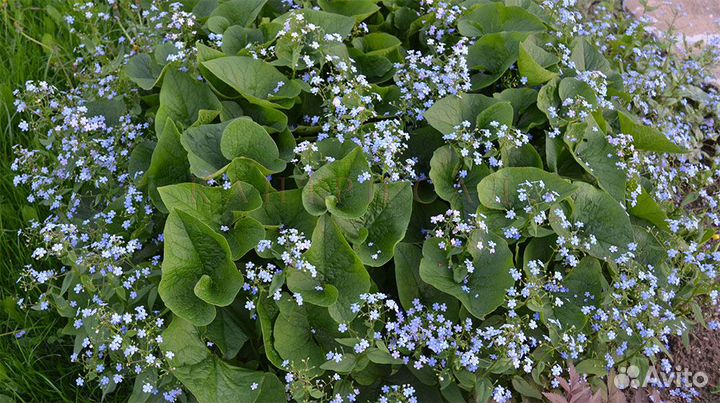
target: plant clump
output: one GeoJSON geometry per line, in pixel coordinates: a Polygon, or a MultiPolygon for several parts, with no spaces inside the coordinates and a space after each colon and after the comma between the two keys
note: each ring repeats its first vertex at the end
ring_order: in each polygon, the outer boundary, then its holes
{"type": "MultiPolygon", "coordinates": [[[[538,400],[601,401],[609,395],[606,377],[620,366],[635,365],[643,375],[656,366],[667,370],[673,340],[701,326],[717,329],[720,323],[705,320],[703,309],[717,310],[718,226],[718,91],[707,85],[706,67],[718,57],[711,49],[695,56],[668,58],[664,46],[645,33],[643,24],[616,18],[615,10],[596,6],[591,11],[571,0],[442,1],[422,0],[287,1],[255,0],[144,2],[117,0],[103,4],[82,4],[68,20],[102,18],[119,28],[101,44],[77,48],[77,88],[62,92],[42,82],[29,82],[16,93],[16,109],[25,115],[19,129],[36,133],[36,146],[16,146],[15,185],[28,190],[27,202],[47,208],[47,216],[31,221],[22,234],[33,247],[36,264],[28,266],[20,280],[26,292],[17,304],[68,319],[63,333],[76,340],[71,360],[85,369],[76,386],[123,394],[131,401],[206,401],[429,402],[538,400]]],[[[691,402],[701,392],[691,385],[652,385],[691,402]]]]}

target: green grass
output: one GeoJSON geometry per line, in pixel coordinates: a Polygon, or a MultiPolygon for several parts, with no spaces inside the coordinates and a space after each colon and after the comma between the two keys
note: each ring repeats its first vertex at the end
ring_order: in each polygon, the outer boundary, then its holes
{"type": "Polygon", "coordinates": [[[77,367],[69,364],[68,357],[72,350],[72,339],[59,337],[59,330],[66,324],[51,314],[16,309],[16,296],[22,293],[15,283],[21,267],[32,263],[29,250],[18,237],[17,232],[27,217],[39,213],[25,206],[26,191],[13,187],[11,172],[9,166],[13,159],[13,145],[34,143],[34,134],[24,133],[16,129],[19,120],[14,111],[12,91],[23,85],[26,80],[44,80],[60,89],[65,89],[71,85],[72,50],[77,40],[58,20],[69,6],[70,1],[26,0],[0,0],[0,104],[0,130],[2,137],[0,144],[0,401],[62,402],[86,401],[92,397],[74,387],[77,367]],[[19,339],[14,336],[20,329],[28,333],[19,339]],[[46,5],[54,6],[58,13],[47,12],[46,5]]]}

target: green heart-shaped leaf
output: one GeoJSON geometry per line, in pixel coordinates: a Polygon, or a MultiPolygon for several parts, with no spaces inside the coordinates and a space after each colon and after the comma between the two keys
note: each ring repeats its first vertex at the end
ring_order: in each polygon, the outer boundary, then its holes
{"type": "Polygon", "coordinates": [[[285,109],[291,108],[293,102],[288,101],[300,94],[301,88],[297,82],[289,79],[274,67],[265,61],[246,56],[231,56],[212,59],[204,62],[202,66],[218,79],[236,91],[250,102],[263,106],[285,109]]]}
{"type": "Polygon", "coordinates": [[[467,275],[466,282],[455,282],[453,270],[449,266],[447,252],[441,249],[439,245],[443,240],[436,238],[427,239],[423,246],[423,256],[420,266],[420,275],[423,281],[444,292],[457,298],[472,315],[481,319],[504,303],[506,289],[513,285],[513,280],[508,270],[513,267],[513,256],[504,239],[491,233],[486,234],[477,229],[472,235],[469,241],[473,264],[475,268],[474,272],[467,275]],[[487,245],[490,241],[495,243],[495,250],[492,254],[487,247],[480,251],[475,245],[482,241],[487,245]]]}
{"type": "Polygon", "coordinates": [[[162,133],[167,119],[172,119],[175,124],[182,128],[191,126],[198,118],[201,110],[218,111],[222,110],[222,105],[213,92],[207,85],[190,76],[190,73],[183,73],[170,68],[164,75],[160,95],[160,104],[155,117],[155,133],[162,133]]]}
{"type": "Polygon", "coordinates": [[[366,211],[373,197],[373,188],[370,179],[360,182],[359,178],[364,174],[370,172],[370,168],[361,148],[357,147],[342,159],[326,164],[313,173],[302,193],[303,205],[308,212],[313,215],[321,215],[328,211],[332,214],[342,218],[356,218],[362,216],[366,211]]]}
{"type": "Polygon", "coordinates": [[[412,188],[410,182],[398,182],[400,183],[379,184],[375,185],[374,197],[366,213],[360,218],[345,220],[339,219],[338,223],[349,233],[353,235],[354,248],[365,265],[372,266],[381,266],[388,262],[393,256],[395,247],[404,237],[411,217],[413,196],[412,188]]]}
{"type": "MultiPolygon", "coordinates": [[[[543,182],[548,192],[556,192],[555,201],[559,201],[569,197],[576,188],[573,184],[556,174],[532,167],[508,167],[486,176],[477,186],[477,192],[481,203],[488,208],[502,210],[516,209],[520,211],[525,207],[525,203],[521,200],[518,190],[520,185],[527,182],[543,182]]],[[[540,207],[548,208],[553,202],[539,203],[540,207]]]]}
{"type": "Polygon", "coordinates": [[[467,120],[473,128],[478,116],[481,112],[492,105],[502,101],[479,94],[462,94],[459,96],[449,96],[441,99],[434,103],[433,106],[424,113],[424,117],[432,127],[444,134],[454,133],[457,127],[467,120]]]}
{"type": "Polygon", "coordinates": [[[337,291],[337,300],[328,309],[331,317],[340,322],[348,322],[355,316],[350,307],[359,300],[360,294],[366,293],[370,288],[370,276],[359,258],[345,239],[340,228],[331,216],[323,215],[318,220],[317,225],[312,235],[312,246],[306,253],[305,258],[317,268],[319,278],[313,280],[308,273],[294,271],[289,273],[288,284],[291,290],[297,286],[304,295],[321,292],[313,291],[313,286],[319,283],[333,286],[337,291]]]}
{"type": "Polygon", "coordinates": [[[223,402],[238,401],[250,403],[266,403],[286,401],[283,383],[272,373],[256,371],[240,367],[233,366],[221,360],[209,351],[193,324],[180,318],[176,317],[164,332],[162,348],[166,351],[170,351],[174,354],[170,361],[173,376],[177,378],[193,395],[200,402],[223,402]]]}
{"type": "Polygon", "coordinates": [[[187,154],[180,142],[180,134],[172,120],[168,118],[166,124],[163,125],[164,130],[158,134],[158,141],[153,151],[148,169],[144,177],[147,181],[149,195],[154,204],[160,211],[164,212],[168,211],[163,203],[157,188],[164,186],[185,181],[189,175],[189,165],[187,161],[187,154]]]}
{"type": "Polygon", "coordinates": [[[661,153],[686,153],[688,151],[674,143],[659,131],[655,128],[638,123],[635,118],[626,112],[618,111],[618,116],[621,132],[633,136],[633,144],[637,149],[651,151],[661,153]]]}
{"type": "MultiPolygon", "coordinates": [[[[575,182],[576,190],[572,198],[573,202],[572,213],[565,216],[572,223],[580,222],[584,224],[583,228],[579,231],[582,237],[595,236],[596,243],[587,247],[582,241],[579,245],[580,249],[597,258],[610,261],[629,251],[628,245],[635,241],[629,217],[622,204],[616,200],[606,192],[584,182],[575,182]],[[612,247],[617,248],[615,252],[610,251],[612,247]]],[[[568,229],[564,228],[557,216],[555,207],[550,213],[550,224],[557,234],[563,236],[569,235],[568,229]]]]}
{"type": "Polygon", "coordinates": [[[161,77],[163,71],[163,67],[154,61],[150,55],[144,54],[137,54],[129,59],[125,69],[125,71],[129,78],[141,88],[145,90],[150,90],[156,86],[161,77]]]}
{"type": "Polygon", "coordinates": [[[527,77],[527,84],[531,86],[541,85],[550,80],[558,76],[558,73],[546,69],[558,63],[557,57],[538,46],[534,42],[530,37],[520,44],[518,63],[518,69],[522,77],[527,77]]]}
{"type": "Polygon", "coordinates": [[[615,149],[609,142],[606,136],[596,123],[592,116],[588,116],[583,123],[573,123],[568,126],[565,133],[564,140],[574,158],[583,168],[597,179],[600,187],[609,193],[619,202],[624,202],[627,183],[625,173],[618,165],[619,161],[615,149]]]}
{"type": "Polygon", "coordinates": [[[223,132],[229,122],[225,122],[217,124],[205,124],[198,126],[188,128],[182,134],[180,140],[182,145],[187,152],[187,158],[190,165],[190,170],[193,175],[202,178],[210,178],[216,176],[229,162],[221,152],[220,144],[223,132]]]}
{"type": "Polygon", "coordinates": [[[223,131],[220,143],[220,149],[223,155],[228,161],[238,157],[245,157],[256,161],[266,168],[270,172],[279,172],[285,169],[285,162],[280,159],[278,147],[272,138],[262,126],[256,123],[252,119],[245,117],[241,117],[230,122],[223,131]]]}
{"type": "Polygon", "coordinates": [[[474,7],[462,17],[458,21],[458,30],[462,36],[477,37],[492,33],[505,32],[530,32],[545,31],[545,24],[537,17],[532,14],[522,7],[508,6],[500,2],[491,2],[486,4],[482,4],[474,7]]]}
{"type": "Polygon", "coordinates": [[[335,339],[338,335],[336,323],[329,317],[324,309],[308,305],[298,306],[294,300],[286,295],[277,302],[279,312],[273,327],[274,347],[282,358],[298,364],[302,362],[307,362],[309,375],[318,375],[324,372],[320,367],[326,360],[325,353],[337,347],[335,339]]]}
{"type": "Polygon", "coordinates": [[[486,165],[474,166],[468,170],[459,155],[452,146],[447,145],[436,149],[430,162],[430,176],[437,195],[444,200],[450,202],[452,208],[460,211],[464,214],[472,214],[477,210],[478,202],[477,186],[491,171],[486,165]],[[461,171],[465,171],[466,175],[461,177],[461,171]]]}
{"type": "Polygon", "coordinates": [[[164,232],[165,240],[164,258],[162,266],[162,275],[158,290],[166,306],[177,315],[199,326],[207,325],[214,320],[216,313],[215,306],[227,306],[233,302],[243,283],[243,277],[233,263],[231,252],[226,239],[195,217],[180,210],[173,209],[167,219],[164,232]]]}

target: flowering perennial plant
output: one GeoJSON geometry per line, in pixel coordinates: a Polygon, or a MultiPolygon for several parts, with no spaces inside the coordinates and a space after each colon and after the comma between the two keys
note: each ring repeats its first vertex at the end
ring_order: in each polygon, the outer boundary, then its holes
{"type": "MultiPolygon", "coordinates": [[[[31,221],[21,235],[33,245],[35,261],[18,281],[27,289],[18,305],[57,313],[69,321],[63,332],[77,341],[71,360],[85,366],[77,387],[99,387],[104,394],[125,388],[132,401],[198,401],[437,402],[540,399],[572,365],[596,384],[619,364],[666,367],[674,340],[698,326],[720,327],[704,319],[702,309],[718,309],[718,133],[715,127],[720,95],[706,84],[706,66],[718,56],[709,49],[689,60],[673,59],[671,76],[664,75],[663,48],[644,33],[643,23],[612,20],[603,4],[588,12],[571,0],[519,1],[304,1],[238,0],[167,3],[112,0],[103,5],[83,4],[65,20],[72,25],[81,18],[118,25],[101,45],[77,48],[77,88],[62,92],[42,82],[29,82],[17,92],[16,109],[27,117],[18,128],[36,133],[36,147],[17,147],[15,184],[28,190],[27,202],[46,207],[47,216],[31,221]]],[[[667,393],[691,399],[699,393],[688,386],[667,393]]]]}

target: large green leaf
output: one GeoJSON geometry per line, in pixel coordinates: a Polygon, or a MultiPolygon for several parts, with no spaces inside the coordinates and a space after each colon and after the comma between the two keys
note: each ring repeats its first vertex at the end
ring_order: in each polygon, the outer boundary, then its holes
{"type": "Polygon", "coordinates": [[[365,56],[381,56],[395,60],[400,54],[400,50],[402,43],[398,38],[390,34],[382,32],[374,32],[362,37],[354,38],[352,42],[354,47],[362,51],[365,56]]]}
{"type": "Polygon", "coordinates": [[[492,129],[492,124],[497,123],[511,127],[514,119],[514,112],[513,107],[510,102],[499,102],[494,104],[493,104],[481,112],[476,119],[476,127],[480,129],[492,129]]]}
{"type": "Polygon", "coordinates": [[[375,54],[364,54],[356,48],[350,48],[349,51],[350,56],[355,62],[359,72],[367,77],[370,82],[383,82],[389,80],[392,76],[394,72],[393,67],[393,63],[387,57],[375,54]]]}
{"type": "Polygon", "coordinates": [[[206,325],[214,320],[216,313],[215,306],[226,306],[232,303],[243,284],[243,277],[233,263],[231,252],[226,239],[195,217],[180,210],[172,210],[166,221],[164,233],[165,240],[164,257],[162,268],[162,275],[158,288],[159,293],[165,305],[177,315],[199,326],[206,325]]]}
{"type": "Polygon", "coordinates": [[[225,0],[219,4],[211,13],[210,18],[217,17],[224,18],[228,25],[233,25],[246,26],[254,21],[261,11],[267,0],[225,0]]]}
{"type": "Polygon", "coordinates": [[[514,282],[508,270],[513,267],[513,256],[504,239],[491,233],[484,233],[480,230],[475,230],[468,243],[472,257],[474,272],[468,274],[464,282],[456,282],[453,271],[449,266],[447,252],[441,249],[439,245],[444,240],[437,238],[430,238],[423,244],[423,256],[420,266],[420,275],[423,281],[444,292],[457,298],[470,313],[477,318],[482,319],[503,304],[506,291],[514,282]],[[476,246],[480,241],[487,245],[490,241],[495,242],[495,250],[492,254],[487,246],[480,251],[476,246]]]}
{"type": "Polygon", "coordinates": [[[439,197],[446,201],[450,202],[452,208],[460,211],[465,214],[474,214],[478,206],[478,200],[477,187],[481,180],[487,176],[491,171],[486,165],[476,166],[468,170],[459,155],[452,146],[447,145],[436,149],[430,162],[431,169],[429,174],[436,192],[439,197]],[[460,172],[464,170],[468,173],[461,179],[460,172]]]}
{"type": "Polygon", "coordinates": [[[308,374],[317,376],[325,371],[319,368],[326,360],[325,354],[336,346],[335,337],[339,336],[336,323],[329,317],[324,309],[305,304],[301,306],[285,294],[277,303],[279,311],[273,327],[274,347],[281,357],[299,367],[308,368],[308,374]]]}
{"type": "Polygon", "coordinates": [[[191,173],[196,176],[202,178],[208,178],[213,176],[230,162],[223,155],[221,151],[220,144],[223,132],[229,122],[224,122],[217,124],[204,124],[186,129],[182,134],[180,140],[187,153],[191,173]]]}
{"type": "Polygon", "coordinates": [[[559,60],[554,55],[546,51],[537,45],[529,38],[520,44],[519,50],[518,67],[520,75],[527,78],[527,84],[531,86],[541,85],[559,75],[547,69],[547,67],[557,64],[559,60]]]}
{"type": "Polygon", "coordinates": [[[252,212],[251,216],[266,225],[274,225],[297,229],[308,237],[312,235],[318,218],[306,212],[302,203],[302,189],[292,189],[288,190],[268,193],[263,196],[264,202],[261,208],[252,212]]]}
{"type": "Polygon", "coordinates": [[[157,188],[167,185],[185,181],[189,175],[189,165],[187,161],[187,155],[180,142],[180,134],[172,120],[168,118],[163,131],[158,134],[158,141],[153,151],[149,166],[145,176],[147,182],[149,195],[154,204],[160,211],[167,212],[158,192],[157,188]]]}
{"type": "Polygon", "coordinates": [[[257,299],[257,303],[256,310],[258,317],[263,342],[262,347],[266,356],[272,365],[280,369],[283,369],[283,360],[277,351],[274,346],[274,338],[273,331],[274,323],[279,313],[279,309],[273,299],[269,298],[266,292],[261,291],[257,299]]]}
{"type": "Polygon", "coordinates": [[[178,49],[173,41],[166,41],[155,45],[153,52],[153,57],[155,61],[159,64],[163,66],[167,66],[170,62],[169,57],[174,56],[178,53],[178,49]]]}
{"type": "Polygon", "coordinates": [[[220,225],[232,223],[235,218],[232,212],[249,211],[257,209],[262,205],[262,200],[258,191],[250,184],[238,181],[233,184],[228,190],[221,187],[211,187],[194,183],[184,183],[167,186],[158,189],[163,201],[169,210],[176,209],[192,215],[199,219],[214,229],[218,230],[220,225]]]}
{"type": "MultiPolygon", "coordinates": [[[[132,393],[128,398],[128,402],[146,403],[146,402],[150,401],[153,396],[143,391],[143,386],[147,383],[156,384],[158,376],[157,369],[151,367],[142,372],[135,377],[132,393]]],[[[14,400],[8,397],[6,402],[11,402],[14,400]]],[[[1,399],[4,395],[0,395],[1,399]]]]}
{"type": "Polygon", "coordinates": [[[596,259],[590,256],[586,256],[582,258],[577,266],[571,269],[569,273],[565,276],[564,283],[568,290],[567,296],[573,303],[579,307],[587,305],[598,306],[603,302],[603,294],[609,286],[602,273],[602,268],[600,262],[596,259]]]}
{"type": "MultiPolygon", "coordinates": [[[[332,12],[328,12],[309,8],[305,8],[300,11],[307,23],[310,23],[320,27],[325,34],[337,34],[344,38],[349,36],[356,22],[355,18],[350,17],[332,12]]],[[[291,14],[287,13],[282,15],[273,21],[278,23],[283,24],[287,18],[290,18],[291,14]]],[[[335,3],[335,1],[329,1],[326,3],[335,3]]]]}
{"type": "Polygon", "coordinates": [[[227,364],[211,353],[199,336],[198,330],[191,323],[176,317],[164,332],[162,348],[166,351],[171,351],[174,355],[170,362],[172,375],[178,379],[194,396],[198,402],[223,402],[238,401],[250,403],[274,403],[286,400],[283,383],[272,373],[256,371],[227,364]]]}
{"type": "MultiPolygon", "coordinates": [[[[316,228],[312,235],[312,246],[306,253],[305,258],[317,268],[319,280],[312,279],[309,274],[302,273],[302,276],[288,277],[288,285],[293,284],[307,290],[313,290],[307,284],[313,285],[319,281],[325,285],[334,287],[338,292],[337,301],[328,308],[329,313],[335,320],[348,322],[356,315],[350,310],[351,305],[358,302],[360,294],[368,292],[370,288],[370,276],[359,258],[345,239],[340,228],[331,216],[323,215],[318,220],[316,228]]],[[[309,293],[314,291],[305,291],[309,293]]]]}
{"type": "Polygon", "coordinates": [[[502,101],[506,101],[511,103],[514,113],[513,126],[526,133],[535,127],[544,127],[547,120],[545,114],[537,107],[538,91],[534,89],[524,87],[522,88],[509,88],[499,93],[494,93],[493,97],[502,101]]]}
{"type": "Polygon", "coordinates": [[[243,157],[239,157],[232,160],[230,164],[225,167],[222,173],[226,174],[231,182],[240,181],[246,182],[252,185],[262,194],[271,193],[275,191],[265,174],[266,169],[256,161],[243,157]]]}
{"type": "Polygon", "coordinates": [[[220,142],[220,147],[222,154],[227,160],[231,160],[237,157],[245,157],[256,161],[272,172],[279,172],[285,169],[285,162],[280,159],[278,147],[272,138],[263,127],[256,123],[251,119],[247,117],[241,117],[230,122],[224,129],[220,142]]]}
{"type": "MultiPolygon", "coordinates": [[[[620,203],[606,192],[584,182],[575,182],[576,190],[573,195],[572,214],[566,214],[568,220],[572,223],[582,222],[584,226],[579,230],[581,238],[585,239],[594,236],[597,242],[587,248],[583,241],[577,246],[594,257],[605,260],[612,260],[629,251],[628,245],[635,241],[632,228],[628,214],[620,203]],[[617,248],[616,252],[610,252],[612,247],[617,248]]],[[[561,236],[569,236],[569,231],[561,225],[553,208],[550,217],[550,222],[553,229],[561,236]]]]}
{"type": "Polygon", "coordinates": [[[129,78],[141,88],[145,90],[149,90],[156,86],[161,76],[163,69],[150,55],[144,54],[137,54],[129,59],[125,68],[125,71],[129,78]]]}
{"type": "Polygon", "coordinates": [[[176,209],[194,216],[216,231],[220,231],[223,225],[230,229],[223,233],[227,240],[232,253],[233,260],[237,260],[250,250],[255,247],[260,240],[264,239],[265,233],[263,226],[255,220],[244,216],[237,221],[237,213],[257,210],[262,204],[262,200],[258,191],[251,185],[245,182],[237,181],[227,190],[220,187],[209,187],[192,183],[185,183],[168,186],[158,189],[163,201],[169,210],[176,209]]]}
{"type": "Polygon", "coordinates": [[[563,101],[570,99],[573,100],[579,98],[581,98],[593,105],[597,105],[597,95],[590,85],[585,82],[573,77],[566,77],[561,80],[558,86],[558,91],[559,99],[563,101]]]}
{"type": "Polygon", "coordinates": [[[256,122],[264,126],[268,133],[272,134],[277,132],[281,132],[287,129],[288,121],[288,116],[282,111],[265,106],[249,103],[244,103],[242,106],[242,111],[244,115],[250,117],[256,122]]]}
{"type": "Polygon", "coordinates": [[[500,2],[490,2],[473,8],[458,20],[458,30],[461,35],[471,37],[477,37],[492,33],[505,32],[536,32],[545,30],[545,25],[541,20],[521,7],[511,6],[507,6],[500,2]]]}
{"type": "Polygon", "coordinates": [[[531,144],[524,144],[522,147],[518,147],[507,145],[503,145],[501,149],[501,153],[503,165],[507,167],[529,167],[542,168],[543,164],[542,159],[535,147],[531,144]]]}
{"type": "Polygon", "coordinates": [[[658,130],[654,128],[637,122],[636,119],[629,114],[618,110],[618,117],[621,131],[625,134],[633,136],[633,144],[637,149],[662,153],[684,153],[688,151],[675,144],[658,130]]]}
{"type": "Polygon", "coordinates": [[[235,55],[239,53],[249,45],[260,44],[264,42],[262,31],[260,29],[243,27],[244,26],[234,25],[229,27],[223,32],[222,49],[225,54],[230,55],[235,55]]]}
{"type": "Polygon", "coordinates": [[[525,246],[523,253],[523,266],[527,272],[529,262],[533,260],[539,260],[545,263],[550,262],[554,255],[555,251],[557,236],[548,236],[541,238],[531,238],[525,246]]]}
{"type": "Polygon", "coordinates": [[[408,182],[397,182],[399,183],[375,184],[374,197],[368,208],[367,212],[360,218],[345,220],[339,219],[338,223],[350,234],[355,250],[364,264],[370,266],[381,266],[388,262],[393,256],[395,247],[404,237],[411,217],[413,196],[412,185],[408,182]]]}
{"type": "Polygon", "coordinates": [[[658,232],[651,227],[646,228],[638,225],[633,225],[634,234],[637,246],[634,252],[634,260],[640,264],[645,266],[649,266],[656,268],[656,272],[662,280],[667,275],[663,273],[661,266],[667,260],[667,246],[662,243],[658,238],[658,232]]]}
{"type": "Polygon", "coordinates": [[[223,355],[223,358],[229,360],[234,358],[249,338],[243,329],[242,317],[236,312],[228,308],[219,308],[215,320],[209,324],[207,328],[206,337],[212,341],[219,348],[223,355]]]}
{"type": "MultiPolygon", "coordinates": [[[[550,24],[555,20],[552,14],[547,12],[547,10],[534,0],[505,0],[504,3],[508,6],[513,6],[520,7],[526,10],[548,24],[550,24]]],[[[469,0],[465,2],[467,4],[472,1],[484,2],[486,0],[469,0]]]]}
{"type": "Polygon", "coordinates": [[[198,120],[201,110],[221,111],[222,105],[210,88],[205,84],[192,77],[189,73],[183,73],[173,69],[169,69],[164,76],[160,94],[160,104],[155,117],[155,125],[156,133],[162,133],[167,119],[171,118],[176,125],[183,128],[188,127],[198,120]]]}
{"type": "Polygon", "coordinates": [[[625,173],[618,165],[619,161],[615,148],[609,143],[606,136],[591,116],[588,116],[583,123],[573,123],[568,126],[565,133],[564,140],[573,157],[583,168],[597,179],[600,187],[606,191],[619,202],[624,202],[627,183],[625,173]]]}
{"type": "MultiPolygon", "coordinates": [[[[195,43],[195,47],[197,51],[197,57],[199,62],[201,62],[218,58],[221,58],[227,56],[223,52],[213,47],[210,47],[199,41],[195,43]]],[[[212,1],[214,0],[207,0],[212,1]]]]}
{"type": "Polygon", "coordinates": [[[530,88],[523,87],[521,88],[508,88],[499,93],[494,93],[493,97],[499,100],[510,103],[513,109],[514,115],[514,120],[518,120],[522,114],[536,104],[538,93],[537,90],[530,88]]]}
{"type": "Polygon", "coordinates": [[[145,175],[150,165],[153,152],[157,144],[154,140],[145,140],[136,144],[130,154],[130,157],[128,163],[128,172],[135,183],[139,184],[141,187],[148,183],[145,175]]]}
{"type": "Polygon", "coordinates": [[[399,300],[404,309],[408,310],[414,307],[413,301],[418,298],[426,307],[435,303],[445,303],[450,311],[454,305],[457,304],[453,297],[440,291],[422,280],[419,270],[422,258],[422,250],[418,245],[402,242],[396,246],[396,251],[394,256],[395,274],[399,300]]]}
{"type": "Polygon", "coordinates": [[[359,179],[362,174],[371,172],[364,154],[361,148],[357,147],[343,158],[327,164],[323,166],[313,173],[302,192],[303,204],[306,210],[312,215],[321,215],[328,211],[332,214],[342,218],[356,218],[362,216],[366,211],[373,197],[373,187],[370,180],[365,180],[361,183],[359,179]]]}
{"type": "MultiPolygon", "coordinates": [[[[514,209],[521,212],[527,203],[520,200],[518,189],[520,185],[529,182],[543,182],[547,192],[556,192],[556,201],[563,200],[572,194],[575,189],[573,184],[556,174],[532,167],[507,167],[487,176],[477,185],[477,191],[480,201],[484,206],[492,209],[505,210],[514,209]]],[[[548,208],[553,202],[541,202],[538,206],[548,208]]]]}
{"type": "Polygon", "coordinates": [[[544,84],[538,92],[537,101],[537,105],[538,109],[544,112],[553,127],[559,127],[562,119],[558,117],[556,113],[559,112],[559,107],[561,103],[561,100],[558,94],[558,89],[560,81],[560,77],[556,77],[544,84]],[[555,113],[551,113],[554,108],[555,113]]]}
{"type": "Polygon", "coordinates": [[[376,12],[380,9],[375,3],[375,1],[369,0],[318,0],[318,5],[325,11],[351,17],[355,17],[356,21],[360,22],[376,12]]]}
{"type": "Polygon", "coordinates": [[[487,87],[499,79],[518,59],[520,42],[526,39],[530,33],[528,32],[498,32],[484,35],[471,46],[468,51],[467,61],[469,66],[481,72],[472,77],[472,81],[473,89],[479,89],[487,87]]]}
{"type": "Polygon", "coordinates": [[[248,252],[256,247],[259,241],[266,239],[266,235],[265,226],[255,219],[243,214],[232,226],[229,231],[223,234],[227,240],[231,250],[233,260],[238,260],[248,252]]]}
{"type": "Polygon", "coordinates": [[[220,80],[236,91],[250,102],[263,106],[286,109],[292,106],[292,102],[288,103],[287,101],[297,96],[301,90],[300,85],[295,81],[289,79],[270,64],[262,60],[246,56],[230,56],[204,61],[201,65],[220,80]]]}
{"type": "Polygon", "coordinates": [[[87,109],[86,115],[88,118],[98,116],[102,116],[105,120],[106,126],[112,126],[117,125],[121,122],[121,118],[125,117],[128,112],[123,96],[117,96],[111,99],[106,99],[102,98],[89,101],[84,105],[87,109]]]}
{"type": "MultiPolygon", "coordinates": [[[[647,221],[664,230],[669,230],[669,226],[667,222],[668,217],[665,211],[647,192],[644,187],[637,197],[635,207],[629,207],[629,214],[647,221]]],[[[638,186],[636,185],[630,187],[632,191],[638,186]]]]}
{"type": "Polygon", "coordinates": [[[481,112],[492,105],[502,101],[479,94],[462,94],[458,96],[453,95],[441,99],[434,103],[432,107],[424,113],[424,117],[432,127],[444,134],[448,134],[456,131],[456,127],[467,121],[474,127],[478,116],[481,112]]]}
{"type": "Polygon", "coordinates": [[[586,306],[599,306],[603,301],[605,292],[609,285],[603,276],[600,262],[596,259],[590,256],[586,256],[582,258],[577,266],[571,269],[564,279],[563,283],[567,291],[559,296],[564,296],[565,302],[562,306],[556,306],[552,308],[554,319],[560,321],[564,328],[570,328],[574,327],[579,330],[583,329],[588,321],[588,317],[582,313],[582,308],[586,306]]]}
{"type": "Polygon", "coordinates": [[[595,46],[591,44],[584,38],[578,38],[573,41],[572,47],[571,60],[575,64],[575,68],[579,71],[600,71],[609,76],[613,71],[610,63],[595,46]]]}

